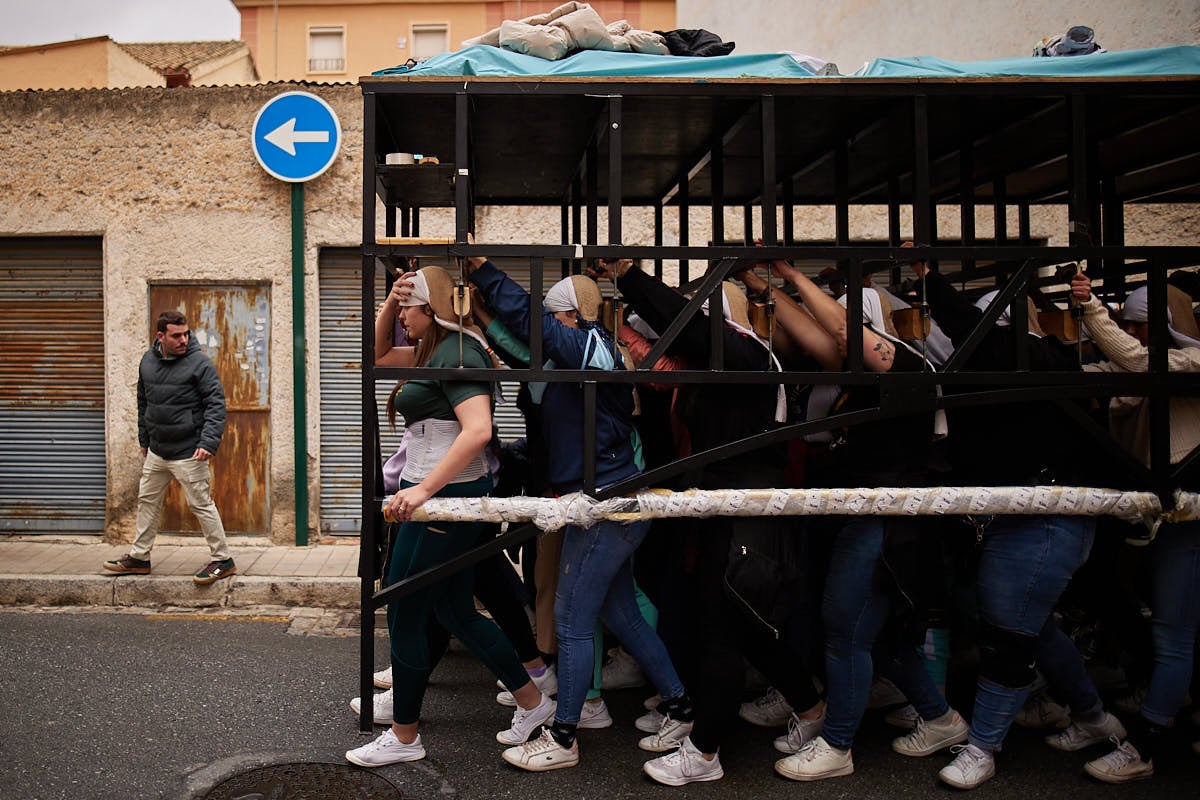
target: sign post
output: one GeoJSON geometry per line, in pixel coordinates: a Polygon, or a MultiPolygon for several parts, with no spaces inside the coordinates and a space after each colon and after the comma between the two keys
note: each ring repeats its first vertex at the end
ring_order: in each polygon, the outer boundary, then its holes
{"type": "Polygon", "coordinates": [[[256,159],[268,174],[291,185],[293,360],[295,509],[297,546],[308,546],[307,427],[306,337],[304,291],[304,183],[320,175],[330,167],[340,151],[341,129],[336,113],[321,97],[305,92],[285,92],[269,100],[257,113],[252,128],[252,146],[256,159]]]}

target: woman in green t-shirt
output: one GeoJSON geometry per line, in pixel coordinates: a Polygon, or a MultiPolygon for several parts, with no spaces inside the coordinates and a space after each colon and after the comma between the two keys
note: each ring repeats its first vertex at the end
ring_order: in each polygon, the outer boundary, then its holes
{"type": "MultiPolygon", "coordinates": [[[[399,490],[388,501],[387,512],[403,523],[396,537],[387,578],[388,586],[468,551],[479,538],[482,522],[430,523],[412,521],[412,513],[432,496],[485,496],[493,486],[482,452],[492,436],[491,386],[485,382],[411,379],[400,382],[389,399],[389,414],[401,413],[411,434],[399,490]]],[[[472,570],[463,570],[434,585],[389,603],[387,613],[391,641],[393,725],[373,742],[346,753],[349,762],[370,767],[421,759],[426,755],[418,731],[420,709],[431,668],[425,628],[430,611],[444,627],[456,636],[510,689],[517,703],[510,728],[497,734],[497,741],[509,745],[523,743],[538,726],[552,718],[556,705],[536,687],[518,659],[512,645],[495,624],[474,610],[472,570]]],[[[406,367],[493,367],[486,342],[467,314],[462,318],[453,311],[453,278],[441,267],[427,267],[400,277],[401,289],[388,297],[403,306],[398,316],[413,347],[394,348],[377,365],[406,367]]]]}

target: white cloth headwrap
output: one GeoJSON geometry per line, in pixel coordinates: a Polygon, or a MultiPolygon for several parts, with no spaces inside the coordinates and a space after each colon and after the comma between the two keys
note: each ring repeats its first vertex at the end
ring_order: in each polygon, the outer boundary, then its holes
{"type": "Polygon", "coordinates": [[[655,340],[660,338],[658,333],[643,319],[635,313],[630,313],[625,319],[625,323],[648,340],[655,340]]]}
{"type": "MultiPolygon", "coordinates": [[[[1148,295],[1146,287],[1142,286],[1134,290],[1127,298],[1122,314],[1122,320],[1144,323],[1148,321],[1148,295]]],[[[1174,328],[1172,310],[1168,307],[1167,311],[1168,329],[1178,348],[1200,347],[1200,341],[1180,332],[1174,328]]]]}
{"type": "Polygon", "coordinates": [[[547,293],[543,303],[543,309],[552,313],[572,311],[579,312],[578,301],[572,278],[567,277],[554,284],[547,293]]]}
{"type": "MultiPolygon", "coordinates": [[[[979,298],[975,303],[975,307],[986,312],[990,304],[999,295],[999,290],[991,290],[979,298]]],[[[1000,327],[1006,327],[1011,326],[1011,306],[1006,306],[996,321],[996,325],[1000,327]]],[[[1042,337],[1030,330],[1030,335],[1040,338],[1042,337]]]]}
{"type": "MultiPolygon", "coordinates": [[[[723,289],[721,293],[723,319],[728,326],[758,341],[767,351],[776,370],[782,372],[783,368],[767,340],[761,337],[752,329],[748,329],[733,320],[727,296],[723,289]]],[[[781,384],[777,388],[777,397],[775,417],[775,421],[780,423],[787,422],[787,404],[785,387],[781,384]]],[[[704,314],[708,314],[708,300],[704,300],[701,309],[704,314]]]]}
{"type": "MultiPolygon", "coordinates": [[[[412,286],[410,297],[407,301],[400,304],[407,307],[427,305],[433,310],[430,300],[430,291],[425,277],[419,270],[410,279],[412,286]]],[[[465,334],[476,340],[486,352],[491,353],[490,345],[482,335],[471,329],[462,327],[457,321],[443,319],[434,313],[434,320],[441,327],[451,331],[465,334]]]]}

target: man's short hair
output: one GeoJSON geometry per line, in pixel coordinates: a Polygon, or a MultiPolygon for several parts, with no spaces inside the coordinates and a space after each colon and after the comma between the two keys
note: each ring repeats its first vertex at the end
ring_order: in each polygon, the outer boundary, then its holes
{"type": "Polygon", "coordinates": [[[160,313],[156,322],[156,331],[165,333],[167,329],[168,325],[188,325],[187,320],[184,314],[176,310],[167,310],[160,313]]]}

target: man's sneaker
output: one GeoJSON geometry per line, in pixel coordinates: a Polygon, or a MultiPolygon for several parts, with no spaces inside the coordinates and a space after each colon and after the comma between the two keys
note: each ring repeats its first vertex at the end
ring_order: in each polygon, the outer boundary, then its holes
{"type": "Polygon", "coordinates": [[[108,570],[121,574],[149,574],[151,571],[151,562],[148,560],[142,560],[126,555],[118,559],[103,562],[103,567],[108,570]]]}
{"type": "MultiPolygon", "coordinates": [[[[550,664],[540,676],[529,675],[530,679],[543,695],[550,697],[557,695],[558,683],[554,666],[550,664]]],[[[497,704],[507,707],[516,707],[517,703],[512,693],[508,689],[498,693],[496,697],[497,704]]],[[[502,683],[498,681],[498,685],[503,687],[502,683]]]]}
{"type": "Polygon", "coordinates": [[[1065,729],[1070,723],[1070,714],[1068,708],[1056,702],[1043,691],[1031,693],[1014,719],[1015,723],[1023,727],[1036,729],[1049,728],[1065,729]]]}
{"type": "Polygon", "coordinates": [[[799,751],[775,762],[775,771],[784,777],[799,781],[813,781],[849,775],[854,771],[851,750],[842,751],[829,745],[822,736],[818,736],[801,747],[799,751]]]}
{"type": "Polygon", "coordinates": [[[1106,755],[1085,764],[1085,773],[1105,783],[1119,784],[1152,777],[1154,773],[1153,763],[1143,761],[1139,752],[1130,742],[1119,743],[1113,751],[1106,755]]]}
{"type": "Polygon", "coordinates": [[[636,719],[634,725],[637,730],[647,733],[656,733],[661,727],[666,716],[654,709],[651,710],[636,719]]]}
{"type": "Polygon", "coordinates": [[[532,738],[538,727],[548,722],[553,716],[557,706],[554,701],[543,695],[538,706],[528,710],[517,707],[513,714],[512,723],[509,729],[497,733],[496,738],[501,744],[512,745],[522,744],[532,738]]]}
{"type": "Polygon", "coordinates": [[[821,733],[826,716],[824,707],[819,717],[812,719],[803,718],[793,713],[788,722],[788,734],[775,738],[774,746],[777,751],[786,754],[795,754],[806,744],[812,741],[821,733]]]}
{"type": "Polygon", "coordinates": [[[391,689],[393,684],[392,671],[392,667],[387,668],[373,673],[373,683],[375,687],[383,689],[391,689]]]}
{"type": "Polygon", "coordinates": [[[571,748],[564,748],[553,738],[549,730],[545,729],[540,736],[528,742],[506,749],[502,754],[503,759],[514,766],[530,771],[547,771],[575,766],[579,763],[578,742],[573,742],[571,748]]]}
{"type": "Polygon", "coordinates": [[[213,583],[218,580],[230,577],[238,571],[232,558],[222,560],[215,560],[210,562],[199,572],[193,576],[194,583],[198,585],[208,585],[213,583]]]}
{"type": "Polygon", "coordinates": [[[952,709],[939,720],[929,721],[919,717],[912,731],[908,734],[893,740],[892,749],[899,754],[915,757],[921,757],[929,755],[947,747],[965,742],[969,732],[969,726],[958,713],[952,709]]]}
{"type": "Polygon", "coordinates": [[[718,755],[709,760],[704,758],[702,753],[694,746],[689,738],[685,738],[677,750],[666,755],[647,762],[643,765],[643,771],[654,780],[665,785],[680,786],[694,782],[720,780],[724,774],[718,755]]]}
{"type": "MultiPolygon", "coordinates": [[[[391,689],[384,692],[374,695],[372,704],[373,716],[373,721],[377,724],[391,725],[393,721],[393,694],[391,689]]],[[[354,697],[350,702],[350,706],[356,715],[360,713],[361,707],[361,697],[354,697]]]]}
{"type": "Polygon", "coordinates": [[[995,764],[993,755],[971,744],[953,746],[952,752],[957,753],[956,758],[939,772],[939,778],[951,786],[961,789],[973,789],[995,775],[995,764]]]}
{"type": "Polygon", "coordinates": [[[889,679],[882,677],[875,677],[871,683],[868,694],[868,708],[872,709],[907,704],[908,700],[903,693],[889,679]]]}
{"type": "Polygon", "coordinates": [[[1123,741],[1127,734],[1126,729],[1118,719],[1106,710],[1098,723],[1091,724],[1077,720],[1060,732],[1045,738],[1046,743],[1058,750],[1074,752],[1095,744],[1104,742],[1113,737],[1123,741]]]}
{"type": "Polygon", "coordinates": [[[741,704],[739,711],[739,717],[752,724],[764,727],[781,727],[787,723],[794,710],[783,696],[772,686],[765,694],[751,702],[741,704]]]}
{"type": "Polygon", "coordinates": [[[419,734],[411,744],[404,744],[399,741],[390,727],[372,742],[346,752],[346,759],[354,764],[365,767],[374,767],[423,759],[426,754],[419,734]]]}
{"type": "Polygon", "coordinates": [[[906,704],[888,712],[884,717],[884,722],[888,725],[906,730],[911,730],[915,725],[920,716],[915,707],[910,704],[906,704]]]}
{"type": "Polygon", "coordinates": [[[580,729],[598,729],[607,728],[613,725],[613,720],[603,699],[596,702],[585,701],[580,714],[580,719],[577,726],[580,729]]]}
{"type": "Polygon", "coordinates": [[[685,739],[689,736],[694,724],[690,721],[686,722],[672,719],[669,715],[664,715],[659,728],[656,732],[639,740],[638,747],[644,751],[653,752],[668,752],[681,746],[685,739]]]}
{"type": "Polygon", "coordinates": [[[601,678],[601,687],[605,689],[614,689],[632,688],[644,686],[646,681],[641,669],[634,658],[621,647],[608,650],[610,658],[602,667],[601,678]]]}

